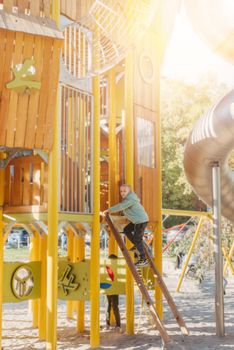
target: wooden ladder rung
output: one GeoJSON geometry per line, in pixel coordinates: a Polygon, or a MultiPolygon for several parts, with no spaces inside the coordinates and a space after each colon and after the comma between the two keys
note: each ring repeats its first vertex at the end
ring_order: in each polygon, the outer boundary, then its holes
{"type": "Polygon", "coordinates": [[[156,267],[156,266],[153,259],[149,253],[148,249],[145,243],[144,244],[144,251],[147,259],[154,274],[157,279],[158,284],[170,308],[175,318],[175,319],[180,327],[182,334],[186,335],[190,334],[183,319],[180,313],[177,308],[175,303],[161,275],[156,267]]]}
{"type": "Polygon", "coordinates": [[[156,309],[147,289],[144,284],[135,266],[127,249],[123,240],[116,229],[108,213],[105,215],[106,221],[110,228],[114,236],[117,243],[121,250],[131,272],[135,280],[137,285],[140,290],[143,297],[149,310],[151,315],[164,343],[166,343],[170,342],[170,339],[164,326],[157,313],[156,309]]]}

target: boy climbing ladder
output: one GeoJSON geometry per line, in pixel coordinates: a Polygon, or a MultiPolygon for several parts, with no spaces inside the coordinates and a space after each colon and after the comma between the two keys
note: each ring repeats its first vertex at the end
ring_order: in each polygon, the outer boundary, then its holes
{"type": "Polygon", "coordinates": [[[111,207],[103,213],[114,213],[122,211],[126,217],[130,222],[129,224],[124,227],[124,233],[133,244],[134,245],[131,249],[132,251],[136,250],[139,252],[140,256],[139,260],[136,263],[136,267],[140,267],[147,266],[148,262],[145,255],[143,243],[143,238],[144,232],[149,220],[148,216],[144,208],[140,203],[140,200],[135,193],[131,190],[131,186],[123,183],[120,187],[120,193],[122,198],[122,202],[111,207]]]}

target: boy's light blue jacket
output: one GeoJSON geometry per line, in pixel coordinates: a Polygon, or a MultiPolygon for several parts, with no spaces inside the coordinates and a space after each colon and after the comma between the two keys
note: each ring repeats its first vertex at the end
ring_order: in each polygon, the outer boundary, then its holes
{"type": "Polygon", "coordinates": [[[122,211],[129,221],[130,221],[134,224],[138,224],[146,222],[150,221],[149,220],[148,216],[144,208],[140,203],[140,200],[134,192],[129,192],[127,196],[124,198],[122,202],[109,208],[107,212],[113,213],[117,212],[122,211]]]}

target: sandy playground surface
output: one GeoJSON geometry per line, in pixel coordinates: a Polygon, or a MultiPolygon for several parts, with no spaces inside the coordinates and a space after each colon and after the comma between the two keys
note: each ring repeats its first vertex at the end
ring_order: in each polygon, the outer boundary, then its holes
{"type": "MultiPolygon", "coordinates": [[[[222,338],[216,337],[215,332],[214,293],[214,272],[208,272],[204,280],[201,285],[195,280],[184,280],[180,294],[175,292],[176,287],[180,270],[175,270],[172,265],[165,261],[164,275],[164,279],[183,317],[190,332],[188,337],[183,338],[175,321],[165,302],[165,314],[164,323],[172,342],[167,345],[167,349],[195,350],[218,349],[234,349],[234,276],[227,277],[228,283],[226,290],[225,301],[225,330],[226,336],[222,338]]],[[[151,324],[146,312],[147,311],[141,310],[140,303],[141,298],[137,290],[135,294],[136,304],[135,308],[136,320],[136,329],[139,333],[134,336],[127,336],[124,332],[123,334],[117,333],[114,329],[110,330],[104,330],[105,320],[105,313],[104,296],[101,296],[101,347],[98,349],[109,349],[113,350],[122,349],[128,350],[133,349],[141,350],[152,349],[162,349],[162,345],[160,337],[158,333],[151,324]]],[[[31,317],[28,313],[28,307],[27,303],[21,303],[17,304],[4,304],[3,319],[3,346],[4,350],[20,350],[45,349],[45,342],[38,341],[38,331],[32,327],[31,321],[31,317]]],[[[58,311],[58,350],[90,349],[89,342],[89,331],[82,335],[77,334],[75,329],[76,320],[66,320],[66,306],[64,302],[59,302],[58,311]]],[[[120,297],[120,308],[122,323],[124,329],[125,323],[124,296],[120,297]]],[[[89,304],[87,302],[86,324],[87,330],[89,326],[89,304]]]]}

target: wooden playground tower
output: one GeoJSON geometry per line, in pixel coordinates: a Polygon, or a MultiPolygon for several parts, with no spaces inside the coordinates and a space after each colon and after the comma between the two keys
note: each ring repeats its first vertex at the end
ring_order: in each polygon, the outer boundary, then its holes
{"type": "MultiPolygon", "coordinates": [[[[39,328],[39,338],[46,341],[46,349],[56,349],[57,338],[58,256],[58,229],[66,231],[68,238],[68,263],[85,260],[85,234],[91,233],[91,253],[88,271],[90,286],[90,345],[97,348],[100,344],[99,309],[100,283],[100,212],[119,200],[118,190],[119,184],[125,182],[133,186],[150,216],[150,222],[155,232],[154,247],[156,268],[162,273],[161,198],[161,176],[159,90],[159,73],[163,50],[159,38],[159,27],[154,21],[145,25],[142,35],[133,43],[133,37],[124,45],[114,45],[102,29],[113,22],[111,15],[107,24],[95,1],[67,0],[22,1],[2,0],[0,4],[0,43],[2,56],[0,64],[0,152],[1,159],[0,166],[0,285],[3,286],[5,269],[4,256],[4,243],[13,226],[24,226],[30,234],[30,262],[39,262],[39,272],[34,274],[40,281],[31,304],[34,326],[39,328]],[[60,14],[70,18],[71,22],[61,28],[60,14]],[[89,20],[90,9],[99,26],[93,27],[89,20]]],[[[126,334],[134,334],[134,287],[132,275],[127,268],[126,279],[126,334]]],[[[77,313],[77,332],[83,332],[85,328],[84,317],[84,297],[77,301],[68,301],[67,310],[68,316],[72,315],[75,302],[77,313]]],[[[125,10],[133,27],[132,36],[140,33],[139,28],[133,26],[136,18],[132,12],[133,4],[130,0],[126,7],[117,11],[125,10]]],[[[157,312],[162,317],[162,292],[156,285],[155,296],[157,312]]],[[[0,287],[0,348],[2,341],[2,304],[4,300],[4,289],[0,287]]],[[[114,238],[110,236],[109,253],[118,252],[114,238]]],[[[120,43],[123,38],[113,37],[114,43],[120,43]]],[[[145,10],[139,0],[140,9],[145,10]]],[[[22,299],[30,299],[30,294],[22,299]]]]}

